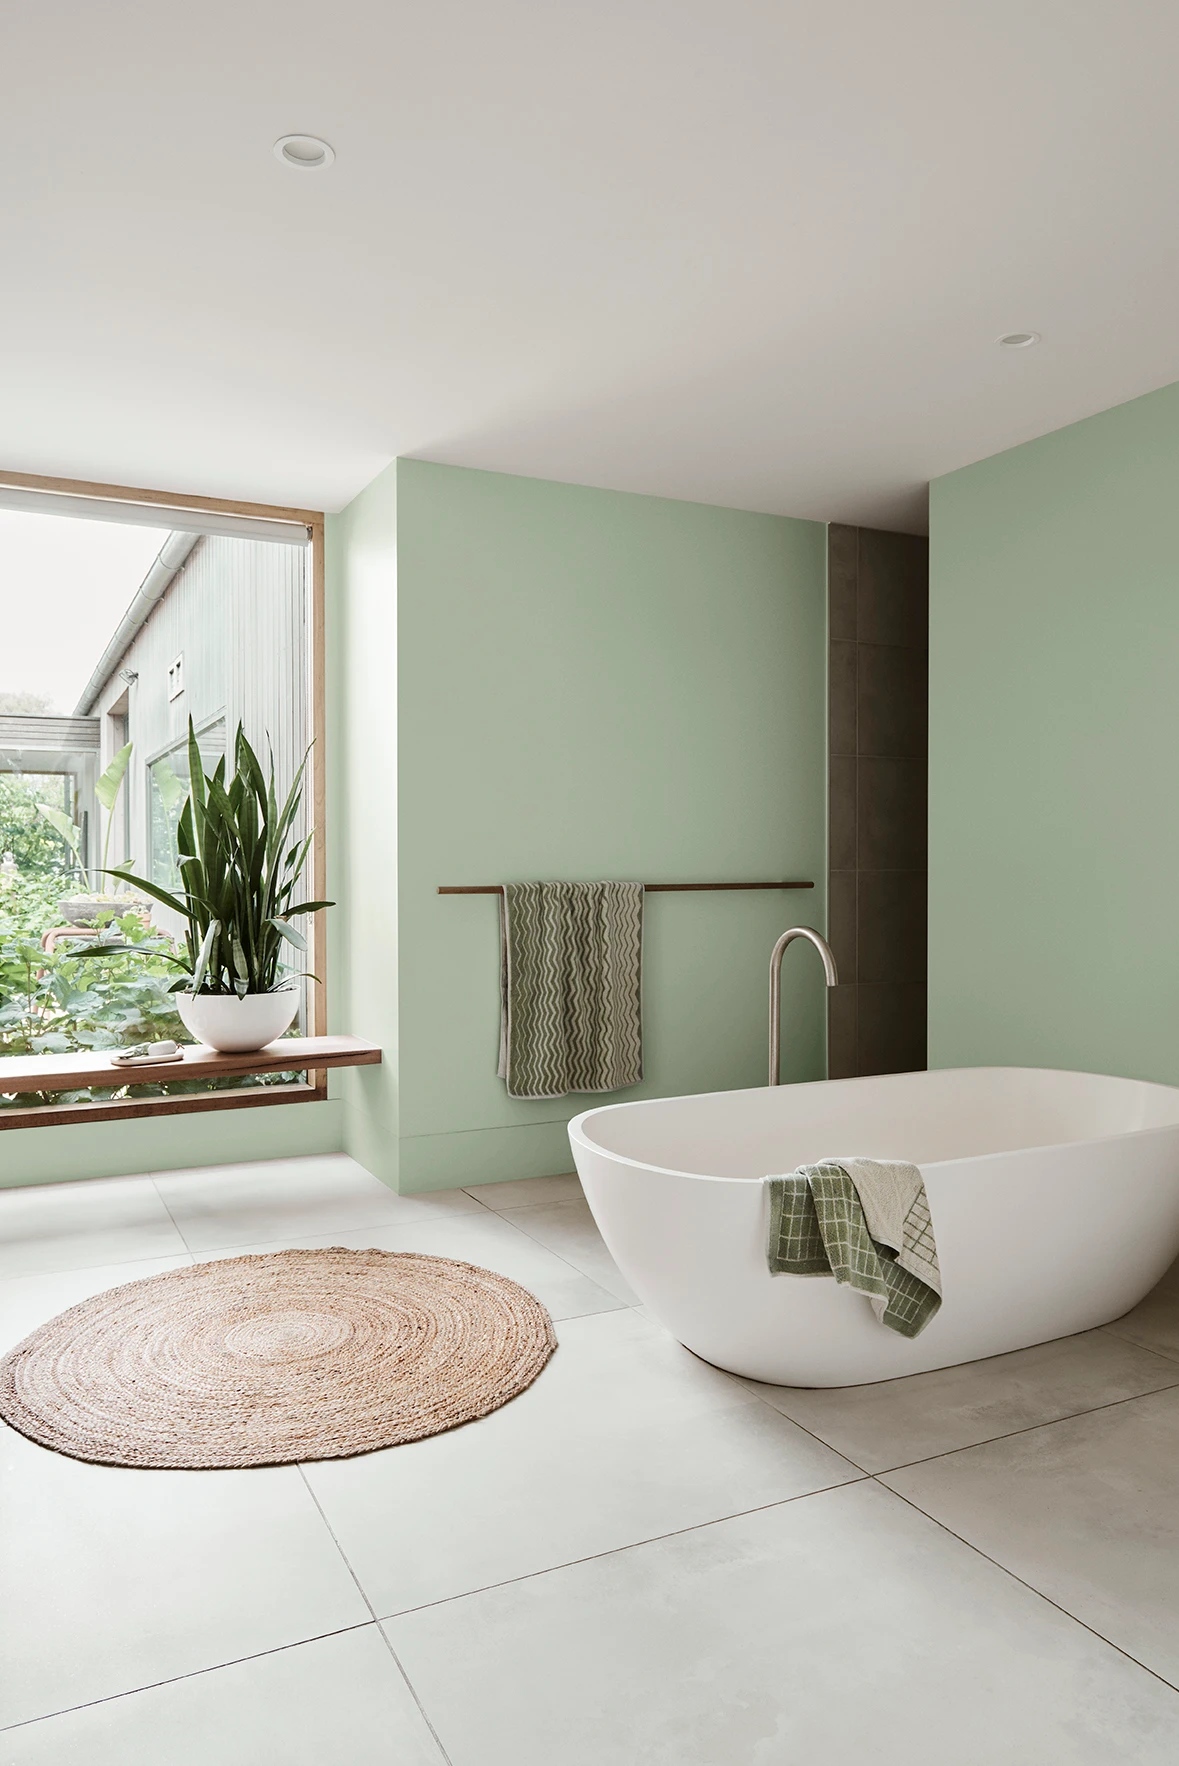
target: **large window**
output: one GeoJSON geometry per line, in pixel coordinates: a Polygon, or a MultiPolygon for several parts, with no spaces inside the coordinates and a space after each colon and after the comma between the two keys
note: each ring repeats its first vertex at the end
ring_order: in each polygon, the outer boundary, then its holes
{"type": "MultiPolygon", "coordinates": [[[[232,753],[238,723],[259,753],[272,758],[280,789],[289,783],[317,727],[315,638],[322,524],[295,511],[250,512],[176,508],[170,498],[131,502],[20,488],[0,475],[0,904],[0,1058],[108,1050],[164,1035],[186,1040],[170,993],[182,924],[167,908],[110,874],[120,864],[166,889],[177,889],[176,830],[189,790],[188,727],[193,726],[206,772],[232,753]],[[115,931],[131,951],[103,954],[115,931]]],[[[194,1108],[193,1084],[167,1089],[146,1082],[43,1095],[42,1102],[88,1108],[184,1098],[194,1108]]],[[[30,1117],[29,1093],[4,1093],[0,1065],[0,1127],[30,1117]]],[[[325,1025],[322,994],[306,999],[296,1029],[315,1033],[325,1025]]],[[[306,864],[305,895],[322,896],[322,849],[317,843],[306,864]]],[[[323,974],[323,948],[291,966],[323,974]]],[[[322,754],[315,753],[306,801],[309,810],[322,754]]]]}

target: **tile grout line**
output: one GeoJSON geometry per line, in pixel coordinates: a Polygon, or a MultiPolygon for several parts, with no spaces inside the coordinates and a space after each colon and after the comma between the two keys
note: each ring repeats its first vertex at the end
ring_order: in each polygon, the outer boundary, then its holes
{"type": "Polygon", "coordinates": [[[821,1494],[828,1494],[872,1481],[871,1474],[862,1473],[838,1484],[823,1486],[763,1504],[632,1541],[518,1575],[429,1601],[382,1616],[377,1620],[380,1625],[390,1624],[439,1607],[558,1573],[562,1571],[693,1533],[806,1500],[821,1494]]]}
{"type": "MultiPolygon", "coordinates": [[[[738,1384],[752,1397],[763,1403],[807,1434],[820,1445],[843,1458],[870,1477],[875,1478],[947,1457],[955,1453],[964,1452],[1041,1428],[1050,1427],[1056,1423],[1071,1420],[1152,1396],[1158,1392],[1172,1390],[1179,1384],[1179,1379],[1167,1382],[1146,1392],[1130,1394],[1127,1398],[1109,1400],[1082,1410],[1072,1411],[993,1436],[912,1460],[873,1469],[862,1466],[846,1448],[839,1447],[818,1434],[797,1418],[780,1409],[761,1393],[752,1389],[753,1382],[748,1382],[745,1376],[729,1374],[729,1378],[738,1384]]],[[[1179,1362],[1179,1353],[1172,1357],[1164,1352],[1119,1336],[1119,1341],[1127,1342],[1149,1354],[1156,1354],[1160,1359],[1179,1362]]],[[[1112,1326],[1100,1326],[1093,1330],[1112,1331],[1112,1326]]],[[[901,1380],[922,1375],[914,1376],[898,1376],[901,1380]]]]}
{"type": "Polygon", "coordinates": [[[166,1215],[190,1256],[195,1256],[193,1249],[189,1244],[181,1227],[172,1214],[165,1197],[161,1191],[157,1182],[155,1173],[149,1173],[148,1179],[166,1215]]]}
{"type": "MultiPolygon", "coordinates": [[[[598,1316],[611,1311],[635,1308],[643,1304],[639,1300],[625,1301],[596,1278],[549,1245],[524,1230],[502,1212],[480,1204],[480,1211],[519,1233],[521,1237],[559,1261],[574,1275],[593,1286],[611,1304],[592,1312],[570,1314],[571,1318],[598,1316]]],[[[185,1250],[194,1260],[203,1261],[219,1257],[224,1253],[241,1255],[248,1254],[250,1246],[254,1246],[257,1254],[287,1248],[287,1236],[271,1240],[257,1241],[251,1240],[240,1246],[219,1246],[190,1251],[185,1240],[185,1250]]],[[[345,1226],[318,1233],[299,1234],[290,1236],[330,1240],[333,1232],[340,1234],[373,1231],[396,1231],[413,1229],[415,1222],[411,1220],[398,1226],[383,1222],[345,1226]]],[[[444,1224],[473,1218],[473,1213],[465,1210],[445,1220],[444,1224]]]]}
{"type": "Polygon", "coordinates": [[[834,1447],[803,1424],[779,1409],[760,1393],[752,1391],[741,1376],[729,1374],[728,1377],[736,1383],[749,1396],[801,1430],[820,1446],[844,1459],[862,1473],[865,1478],[870,1478],[875,1475],[852,1458],[851,1454],[834,1447]]]}
{"type": "Polygon", "coordinates": [[[1173,1351],[1151,1345],[1142,1344],[1135,1339],[1118,1331],[1116,1327],[1120,1320],[1115,1320],[1109,1324],[1095,1328],[1100,1329],[1116,1337],[1119,1341],[1129,1343],[1138,1348],[1143,1349],[1150,1353],[1155,1354],[1168,1361],[1179,1362],[1179,1350],[1173,1351]]]}
{"type": "Polygon", "coordinates": [[[307,1476],[304,1464],[299,1462],[297,1468],[304,1485],[317,1511],[372,1618],[380,1637],[444,1760],[447,1766],[451,1766],[450,1757],[392,1643],[384,1632],[373,1605],[364,1588],[357,1573],[332,1526],[307,1476]]]}
{"type": "MultiPolygon", "coordinates": [[[[539,1245],[566,1264],[573,1271],[592,1283],[626,1308],[633,1309],[645,1303],[640,1300],[627,1301],[607,1287],[603,1282],[573,1262],[561,1252],[556,1251],[553,1247],[529,1232],[525,1226],[512,1219],[506,1219],[506,1212],[496,1211],[498,1218],[505,1220],[505,1224],[514,1226],[534,1243],[539,1245]]],[[[527,1205],[531,1207],[547,1207],[555,1205],[550,1203],[527,1205]]],[[[516,1209],[508,1212],[519,1213],[528,1209],[516,1209]]],[[[579,1198],[570,1197],[564,1200],[575,1201],[579,1198]]]]}
{"type": "MultiPolygon", "coordinates": [[[[566,1201],[584,1199],[584,1194],[578,1178],[578,1195],[551,1195],[540,1201],[527,1202],[517,1201],[497,1206],[488,1202],[481,1202],[483,1206],[494,1212],[501,1212],[504,1207],[509,1208],[554,1206],[566,1201]]],[[[479,1199],[478,1194],[479,1189],[506,1187],[498,1184],[474,1185],[462,1190],[463,1194],[479,1199]]],[[[576,1172],[554,1174],[555,1178],[577,1177],[576,1172]]],[[[529,1179],[507,1181],[529,1182],[529,1179]]]]}
{"type": "Polygon", "coordinates": [[[434,1741],[445,1766],[453,1766],[451,1758],[426,1710],[421,1698],[390,1639],[387,1635],[381,1622],[377,1620],[376,1629],[434,1741]]]}
{"type": "Polygon", "coordinates": [[[374,1624],[379,1631],[379,1623],[372,1619],[349,1625],[231,1659],[86,1701],[0,1727],[0,1734],[13,1733],[17,1730],[127,1698],[132,1698],[148,1691],[217,1673],[222,1670],[310,1645],[330,1638],[364,1630],[374,1624]]]}
{"type": "Polygon", "coordinates": [[[881,1478],[906,1469],[934,1463],[962,1453],[973,1452],[1001,1441],[1017,1438],[1021,1435],[1055,1427],[1059,1424],[1092,1416],[1126,1405],[1140,1402],[1164,1392],[1173,1391],[1179,1386],[1179,1377],[1163,1385],[1122,1398],[1109,1400],[1080,1411],[1070,1412],[977,1441],[910,1461],[866,1471],[869,1477],[881,1478]]]}
{"type": "Polygon", "coordinates": [[[538,1210],[563,1206],[569,1202],[583,1201],[585,1197],[564,1197],[555,1202],[551,1201],[538,1203],[515,1204],[505,1208],[493,1209],[488,1205],[488,1211],[494,1213],[497,1218],[509,1220],[509,1223],[514,1224],[510,1217],[538,1210]]]}
{"type": "Polygon", "coordinates": [[[296,1468],[306,1491],[327,1531],[374,1622],[377,1620],[377,1614],[363,1587],[355,1570],[330,1523],[306,1474],[304,1462],[296,1462],[296,1468]]]}
{"type": "Polygon", "coordinates": [[[191,1258],[195,1255],[185,1245],[181,1251],[154,1251],[138,1256],[120,1256],[101,1263],[71,1264],[61,1267],[26,1271],[22,1274],[0,1276],[0,1291],[8,1284],[28,1280],[42,1280],[84,1273],[89,1270],[111,1267],[120,1267],[144,1261],[162,1261],[172,1258],[191,1258]]]}
{"type": "MultiPolygon", "coordinates": [[[[390,1653],[405,1683],[447,1764],[451,1766],[450,1758],[435,1730],[408,1675],[384,1629],[384,1625],[436,1607],[471,1598],[477,1595],[555,1574],[567,1569],[590,1563],[696,1532],[701,1532],[728,1522],[807,1500],[811,1497],[853,1487],[863,1483],[871,1482],[891,1496],[895,1497],[996,1569],[1003,1575],[1057,1611],[1064,1617],[1164,1685],[1168,1690],[1179,1694],[1179,1688],[1162,1675],[1054,1600],[1047,1594],[1030,1583],[957,1532],[946,1523],[900,1492],[893,1490],[881,1481],[886,1474],[865,1473],[860,1477],[777,1501],[727,1515],[632,1542],[516,1577],[512,1577],[430,1602],[378,1618],[343,1551],[325,1518],[325,1522],[370,1612],[374,1615],[372,1619],[311,1636],[215,1664],[138,1687],[132,1688],[26,1719],[15,1724],[0,1726],[0,1733],[9,1733],[79,1711],[135,1696],[140,1693],[218,1672],[223,1669],[309,1645],[325,1639],[367,1629],[370,1624],[374,1625],[390,1653]]],[[[314,1502],[314,1493],[308,1488],[314,1502]]]]}
{"type": "MultiPolygon", "coordinates": [[[[605,1286],[603,1282],[582,1268],[565,1255],[536,1237],[514,1221],[507,1221],[503,1215],[497,1215],[507,1224],[513,1226],[527,1239],[553,1255],[580,1278],[589,1282],[608,1298],[617,1303],[616,1307],[604,1310],[615,1310],[619,1307],[626,1309],[634,1309],[644,1303],[640,1300],[626,1301],[605,1286]]],[[[594,1316],[593,1313],[581,1316],[594,1316]]]]}
{"type": "MultiPolygon", "coordinates": [[[[290,1238],[311,1238],[328,1239],[334,1234],[409,1230],[417,1224],[425,1224],[427,1217],[416,1222],[413,1218],[400,1222],[384,1220],[344,1223],[318,1231],[281,1233],[276,1237],[265,1239],[250,1238],[237,1244],[223,1244],[194,1248],[189,1245],[182,1228],[172,1215],[165,1199],[157,1188],[156,1192],[187,1253],[195,1258],[204,1258],[225,1253],[248,1255],[251,1244],[289,1248],[290,1238]]],[[[459,1220],[467,1211],[463,1210],[456,1215],[459,1220]]],[[[493,1210],[483,1210],[499,1219],[493,1210]]],[[[155,1188],[154,1177],[149,1179],[155,1188]]],[[[162,1255],[153,1251],[152,1256],[162,1255]]]]}
{"type": "Polygon", "coordinates": [[[877,1475],[869,1475],[869,1480],[910,1507],[1008,1578],[1044,1602],[1074,1624],[1164,1685],[1168,1690],[1179,1696],[1179,1686],[1092,1626],[989,1554],[910,1498],[882,1483],[877,1475]]]}

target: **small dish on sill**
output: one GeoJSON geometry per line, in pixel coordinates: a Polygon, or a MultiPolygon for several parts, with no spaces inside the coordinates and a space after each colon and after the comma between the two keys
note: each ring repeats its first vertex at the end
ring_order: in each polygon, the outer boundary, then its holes
{"type": "Polygon", "coordinates": [[[110,1057],[112,1064],[124,1067],[136,1067],[170,1063],[183,1059],[184,1047],[170,1040],[138,1044],[130,1048],[112,1053],[110,1057]]]}

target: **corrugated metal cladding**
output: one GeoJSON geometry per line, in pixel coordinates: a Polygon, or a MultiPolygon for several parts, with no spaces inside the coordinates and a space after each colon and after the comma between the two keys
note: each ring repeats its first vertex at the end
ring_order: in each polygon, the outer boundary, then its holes
{"type": "Polygon", "coordinates": [[[100,720],[94,716],[85,718],[0,714],[0,748],[21,751],[60,750],[94,750],[100,748],[100,720]]]}
{"type": "Polygon", "coordinates": [[[239,720],[264,762],[271,746],[280,793],[289,786],[310,736],[307,551],[303,547],[209,535],[201,537],[182,569],[117,664],[98,699],[103,765],[128,739],[135,744],[110,849],[146,867],[150,848],[150,764],[185,740],[190,716],[199,731],[223,718],[230,746],[239,720]],[[178,680],[173,667],[182,656],[181,690],[170,697],[178,680]],[[128,684],[119,673],[132,671],[138,677],[128,684]]]}

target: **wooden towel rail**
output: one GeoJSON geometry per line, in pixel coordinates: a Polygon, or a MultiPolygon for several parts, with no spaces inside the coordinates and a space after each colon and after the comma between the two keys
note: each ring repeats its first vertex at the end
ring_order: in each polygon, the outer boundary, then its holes
{"type": "MultiPolygon", "coordinates": [[[[758,890],[805,889],[815,888],[813,881],[777,881],[773,882],[708,882],[686,883],[651,883],[643,885],[646,892],[733,891],[758,890]]],[[[503,885],[480,885],[476,886],[439,886],[436,892],[440,895],[501,895],[503,885]]]]}

